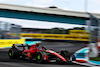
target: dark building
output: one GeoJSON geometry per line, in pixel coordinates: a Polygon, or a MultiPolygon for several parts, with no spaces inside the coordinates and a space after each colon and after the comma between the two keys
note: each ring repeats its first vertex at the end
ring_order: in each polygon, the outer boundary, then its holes
{"type": "Polygon", "coordinates": [[[33,28],[21,28],[21,33],[42,33],[46,30],[50,30],[49,29],[45,29],[33,28]]]}

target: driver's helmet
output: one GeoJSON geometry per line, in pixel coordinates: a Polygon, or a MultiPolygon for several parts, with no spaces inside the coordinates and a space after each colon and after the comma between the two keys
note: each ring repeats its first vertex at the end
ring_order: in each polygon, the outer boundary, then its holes
{"type": "Polygon", "coordinates": [[[38,47],[40,43],[36,43],[37,47],[38,47]]]}
{"type": "Polygon", "coordinates": [[[42,46],[42,48],[46,50],[46,46],[42,46]]]}

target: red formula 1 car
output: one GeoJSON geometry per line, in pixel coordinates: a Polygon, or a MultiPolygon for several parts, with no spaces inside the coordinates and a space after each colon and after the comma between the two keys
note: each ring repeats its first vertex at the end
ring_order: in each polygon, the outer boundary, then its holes
{"type": "Polygon", "coordinates": [[[74,55],[70,57],[70,55],[68,51],[63,50],[59,53],[56,52],[52,50],[53,49],[48,50],[44,47],[40,47],[38,44],[30,46],[29,46],[26,44],[13,44],[12,48],[9,50],[8,54],[11,59],[21,58],[19,57],[21,57],[25,59],[25,58],[34,59],[39,63],[46,62],[50,62],[52,60],[56,60],[57,63],[62,62],[67,62],[76,61],[76,59],[74,55]]]}

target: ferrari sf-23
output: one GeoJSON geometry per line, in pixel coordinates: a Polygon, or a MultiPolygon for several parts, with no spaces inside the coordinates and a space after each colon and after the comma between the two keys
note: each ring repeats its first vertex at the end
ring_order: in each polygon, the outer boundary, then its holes
{"type": "Polygon", "coordinates": [[[25,58],[30,59],[34,59],[37,61],[35,62],[42,63],[49,62],[53,60],[54,60],[58,63],[64,62],[67,63],[74,61],[76,61],[76,59],[74,55],[70,56],[70,53],[69,52],[65,50],[61,50],[61,52],[60,53],[56,52],[51,49],[47,50],[49,49],[47,49],[43,46],[41,46],[43,47],[39,46],[38,42],[37,44],[30,46],[27,44],[13,44],[12,48],[9,49],[8,54],[11,59],[15,59],[20,58],[27,59],[25,58]]]}

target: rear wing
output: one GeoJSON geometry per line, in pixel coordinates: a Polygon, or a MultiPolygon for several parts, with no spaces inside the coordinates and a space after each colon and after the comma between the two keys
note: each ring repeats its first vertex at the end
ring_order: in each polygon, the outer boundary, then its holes
{"type": "Polygon", "coordinates": [[[12,48],[13,47],[28,47],[28,44],[13,44],[12,48]]]}
{"type": "Polygon", "coordinates": [[[28,46],[29,48],[28,44],[13,44],[12,48],[13,47],[14,47],[18,48],[16,49],[25,50],[23,49],[28,50],[28,46]]]}

